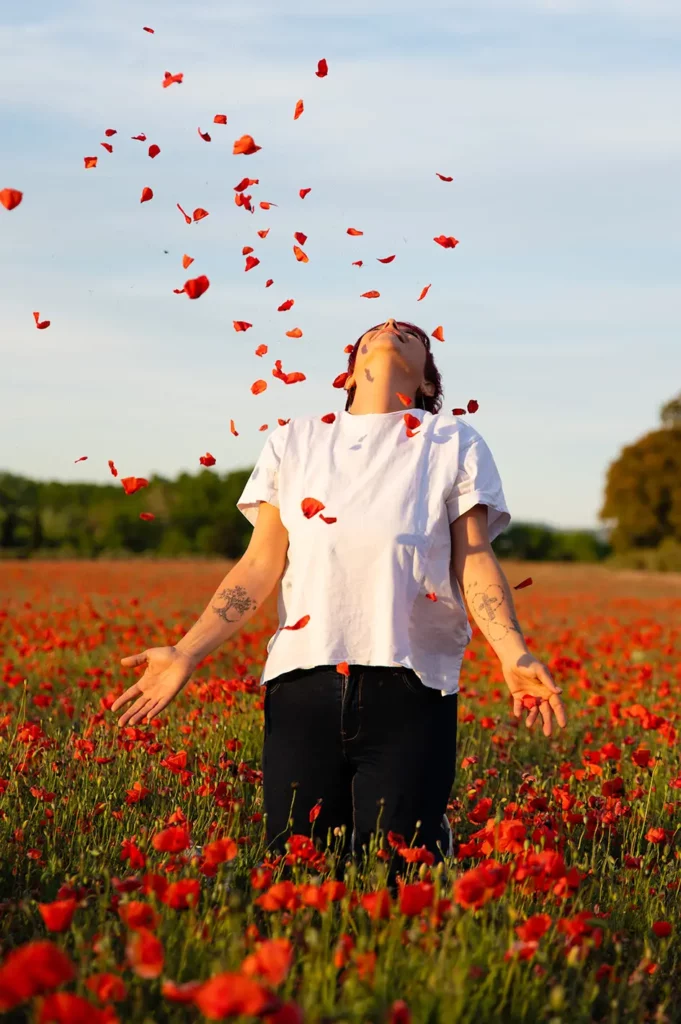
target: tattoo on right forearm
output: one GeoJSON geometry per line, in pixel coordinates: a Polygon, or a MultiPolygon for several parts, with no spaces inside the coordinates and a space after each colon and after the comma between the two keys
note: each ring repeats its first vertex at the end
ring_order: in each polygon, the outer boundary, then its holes
{"type": "Polygon", "coordinates": [[[222,606],[212,605],[212,611],[226,622],[236,622],[244,613],[257,606],[257,602],[248,596],[245,589],[241,586],[235,586],[237,587],[224,589],[215,596],[224,600],[225,604],[222,606]],[[231,618],[228,613],[231,609],[238,613],[235,618],[231,618]]]}
{"type": "Polygon", "coordinates": [[[471,582],[466,589],[465,596],[469,606],[476,620],[491,642],[501,641],[510,632],[515,632],[523,636],[521,627],[502,587],[497,584],[490,584],[482,589],[476,582],[471,582]]]}

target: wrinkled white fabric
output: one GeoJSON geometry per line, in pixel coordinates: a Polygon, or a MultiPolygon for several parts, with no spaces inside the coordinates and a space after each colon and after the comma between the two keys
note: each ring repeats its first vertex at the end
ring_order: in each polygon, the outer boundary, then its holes
{"type": "Polygon", "coordinates": [[[488,534],[492,541],[511,521],[495,461],[484,439],[470,424],[455,416],[416,409],[409,411],[422,422],[414,436],[408,437],[403,412],[359,414],[340,410],[330,425],[317,416],[296,417],[271,432],[236,505],[254,526],[261,500],[277,506],[290,538],[286,564],[278,589],[279,628],[268,643],[261,684],[288,670],[332,664],[403,666],[414,670],[424,684],[448,694],[456,693],[464,651],[472,635],[459,586],[452,569],[450,523],[478,503],[488,505],[488,534]],[[310,496],[325,504],[321,514],[337,520],[328,524],[317,514],[308,520],[300,506],[310,496]],[[282,630],[308,614],[311,620],[299,630],[282,630]]]}

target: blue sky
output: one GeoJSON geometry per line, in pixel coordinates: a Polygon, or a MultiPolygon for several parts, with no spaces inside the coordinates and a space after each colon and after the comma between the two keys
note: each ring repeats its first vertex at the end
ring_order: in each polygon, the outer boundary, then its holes
{"type": "Polygon", "coordinates": [[[446,341],[432,343],[445,384],[445,410],[477,398],[481,409],[469,419],[494,451],[513,519],[570,527],[596,527],[607,467],[623,447],[658,425],[658,408],[681,388],[680,298],[681,235],[680,6],[665,0],[423,0],[274,0],[253,4],[71,1],[6,8],[0,24],[0,186],[22,189],[25,202],[10,214],[0,208],[0,468],[42,479],[109,481],[108,458],[127,476],[199,471],[199,456],[210,450],[221,472],[253,464],[277,418],[341,410],[345,396],[330,385],[347,364],[342,348],[388,315],[415,321],[430,333],[442,324],[446,341]],[[251,215],[233,205],[233,188],[245,175],[260,180],[251,195],[280,205],[251,215]],[[201,272],[210,277],[211,289],[196,302],[171,291],[201,272]],[[270,375],[277,358],[308,380],[288,387],[270,375]],[[248,132],[263,149],[253,156],[232,156],[232,143],[248,132]],[[209,209],[210,217],[187,227],[174,204],[209,209]],[[307,233],[308,265],[294,261],[292,232],[307,233]],[[252,244],[261,265],[245,274],[242,246],[252,244]],[[184,84],[161,88],[164,70],[184,73],[184,84]],[[111,156],[99,146],[108,127],[116,128],[111,156]],[[452,234],[461,244],[447,251],[431,239],[452,234]],[[53,323],[45,332],[34,329],[33,309],[53,323]],[[268,391],[253,397],[249,385],[262,376],[268,391]],[[328,59],[328,78],[314,76],[320,57],[328,59]],[[247,333],[235,333],[233,319],[253,322],[247,333]],[[84,171],[85,155],[99,156],[97,169],[84,171]],[[153,201],[139,205],[142,187],[154,189],[153,201]],[[287,297],[297,300],[289,313],[275,309],[287,297]],[[211,124],[217,112],[228,114],[227,127],[211,124]],[[359,298],[370,288],[382,292],[378,301],[359,298]],[[183,252],[196,258],[188,272],[181,267],[183,252]],[[146,155],[152,141],[162,148],[155,161],[146,155]],[[197,126],[213,135],[210,145],[198,138],[197,126]],[[285,338],[292,327],[303,329],[303,339],[285,338]],[[253,354],[261,342],[270,348],[264,359],[253,354]],[[360,239],[345,235],[349,226],[365,231],[360,239]],[[292,120],[299,97],[306,112],[292,120]],[[375,260],[396,253],[392,265],[375,260]],[[147,144],[129,138],[144,131],[147,144]]]}

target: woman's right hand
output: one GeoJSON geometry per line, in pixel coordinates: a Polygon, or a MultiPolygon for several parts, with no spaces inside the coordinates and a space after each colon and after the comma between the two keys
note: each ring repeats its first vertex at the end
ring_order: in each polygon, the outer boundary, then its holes
{"type": "Polygon", "coordinates": [[[141,653],[121,658],[121,665],[127,668],[146,664],[146,669],[139,679],[115,700],[110,709],[114,712],[134,699],[132,706],[128,708],[118,721],[118,726],[135,725],[145,718],[149,721],[163,710],[175,697],[188,681],[195,667],[195,662],[186,654],[171,646],[148,649],[141,653]]]}

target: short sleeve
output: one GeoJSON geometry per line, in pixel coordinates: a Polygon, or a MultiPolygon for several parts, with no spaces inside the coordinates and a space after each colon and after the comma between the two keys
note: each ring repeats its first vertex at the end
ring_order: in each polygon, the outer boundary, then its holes
{"type": "Polygon", "coordinates": [[[445,500],[450,524],[478,503],[488,505],[488,535],[491,542],[507,528],[511,520],[510,513],[507,506],[499,473],[488,444],[478,435],[460,451],[458,472],[450,492],[445,500]]]}
{"type": "Polygon", "coordinates": [[[279,470],[285,436],[280,425],[269,436],[258,458],[250,476],[236,504],[238,509],[242,512],[252,525],[256,524],[259,502],[265,501],[279,508],[279,470]]]}

